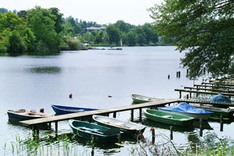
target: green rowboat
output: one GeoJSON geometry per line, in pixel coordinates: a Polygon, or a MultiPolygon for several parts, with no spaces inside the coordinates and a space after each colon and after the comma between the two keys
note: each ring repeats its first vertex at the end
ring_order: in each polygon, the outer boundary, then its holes
{"type": "Polygon", "coordinates": [[[156,109],[148,109],[144,111],[144,115],[149,119],[157,122],[164,123],[169,125],[184,126],[192,126],[193,124],[193,122],[194,118],[192,117],[176,114],[164,111],[154,110],[156,109]]]}
{"type": "Polygon", "coordinates": [[[69,125],[73,131],[74,134],[76,134],[81,137],[91,141],[92,139],[92,137],[95,142],[105,142],[103,143],[112,142],[117,142],[118,140],[119,134],[123,133],[118,130],[102,126],[94,124],[81,121],[77,120],[69,120],[69,125]]]}

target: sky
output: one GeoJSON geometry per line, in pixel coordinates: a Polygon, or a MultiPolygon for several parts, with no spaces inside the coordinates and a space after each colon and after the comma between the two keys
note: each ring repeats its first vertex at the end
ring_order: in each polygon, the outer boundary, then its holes
{"type": "Polygon", "coordinates": [[[9,10],[14,10],[14,9],[18,11],[23,10],[28,10],[36,6],[40,6],[43,8],[47,8],[56,7],[61,11],[59,12],[64,14],[64,17],[68,17],[70,16],[87,21],[93,21],[99,24],[109,24],[114,23],[118,20],[123,20],[128,23],[135,25],[142,25],[147,22],[147,23],[154,22],[150,17],[150,12],[147,11],[148,8],[152,7],[156,4],[160,4],[163,0],[1,0],[0,5],[1,8],[5,8],[9,10]]]}

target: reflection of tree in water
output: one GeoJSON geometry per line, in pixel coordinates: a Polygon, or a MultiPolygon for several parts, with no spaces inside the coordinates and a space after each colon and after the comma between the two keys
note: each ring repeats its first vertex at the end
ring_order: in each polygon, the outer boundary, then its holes
{"type": "Polygon", "coordinates": [[[30,72],[35,73],[48,73],[48,74],[52,73],[52,74],[56,73],[60,73],[61,72],[61,68],[53,66],[51,67],[38,67],[30,68],[30,72]]]}

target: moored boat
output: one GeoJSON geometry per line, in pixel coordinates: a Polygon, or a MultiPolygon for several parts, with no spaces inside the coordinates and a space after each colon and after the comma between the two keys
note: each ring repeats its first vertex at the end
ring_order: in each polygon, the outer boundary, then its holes
{"type": "Polygon", "coordinates": [[[193,104],[192,106],[197,107],[195,108],[200,108],[208,111],[213,112],[211,116],[212,117],[220,118],[222,116],[223,118],[232,119],[233,119],[233,116],[234,110],[230,108],[225,108],[215,107],[211,105],[202,105],[198,104],[200,105],[193,104]]]}
{"type": "Polygon", "coordinates": [[[113,128],[118,129],[126,134],[130,135],[139,134],[143,133],[146,127],[142,125],[131,122],[123,121],[115,118],[111,118],[106,116],[96,115],[94,115],[92,116],[94,121],[95,121],[99,124],[113,128]]]}
{"type": "Polygon", "coordinates": [[[53,105],[50,107],[52,107],[56,114],[63,114],[76,113],[86,111],[93,111],[98,109],[91,108],[77,107],[66,106],[58,105],[53,105]]]}
{"type": "Polygon", "coordinates": [[[119,135],[121,135],[121,133],[119,130],[113,129],[107,127],[94,124],[77,120],[69,120],[69,125],[73,131],[73,133],[78,135],[79,136],[88,140],[92,140],[99,142],[117,142],[118,140],[119,135]]]}
{"type": "Polygon", "coordinates": [[[155,101],[160,99],[158,99],[153,97],[151,97],[138,94],[132,94],[131,96],[133,100],[134,103],[143,103],[155,101]]]}
{"type": "Polygon", "coordinates": [[[7,112],[9,119],[9,120],[20,121],[32,119],[47,117],[51,117],[53,115],[44,113],[37,112],[33,110],[29,111],[30,110],[21,109],[16,111],[12,110],[8,110],[7,112]]]}
{"type": "Polygon", "coordinates": [[[183,126],[192,126],[193,124],[193,122],[194,118],[192,117],[187,116],[178,114],[176,114],[169,112],[165,111],[161,111],[154,109],[146,109],[144,112],[144,114],[148,119],[158,122],[170,125],[183,126]]]}
{"type": "Polygon", "coordinates": [[[179,105],[175,106],[159,107],[158,106],[158,110],[172,112],[170,113],[180,114],[188,116],[193,117],[196,119],[201,119],[205,120],[209,118],[209,117],[214,113],[206,110],[205,110],[194,107],[186,103],[182,103],[179,105]]]}

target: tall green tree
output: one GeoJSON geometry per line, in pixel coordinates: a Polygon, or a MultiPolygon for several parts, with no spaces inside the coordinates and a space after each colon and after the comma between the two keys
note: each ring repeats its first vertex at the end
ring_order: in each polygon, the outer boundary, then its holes
{"type": "Polygon", "coordinates": [[[114,43],[118,44],[120,40],[120,33],[119,29],[114,26],[116,25],[111,24],[106,27],[106,31],[109,37],[109,43],[112,43],[110,44],[114,43]]]}
{"type": "Polygon", "coordinates": [[[56,17],[56,16],[52,14],[50,10],[41,8],[42,7],[36,6],[35,8],[28,11],[27,16],[27,23],[30,29],[31,29],[35,36],[37,41],[36,46],[36,51],[41,52],[46,52],[44,53],[51,52],[59,52],[60,42],[59,44],[60,38],[55,29],[56,27],[55,28],[56,21],[55,23],[56,17]]]}
{"type": "Polygon", "coordinates": [[[183,66],[189,68],[189,77],[192,78],[203,75],[205,70],[207,73],[211,73],[213,77],[222,76],[229,73],[229,72],[233,73],[234,69],[234,21],[234,0],[192,0],[188,1],[180,0],[166,0],[160,5],[156,5],[150,9],[151,13],[151,17],[155,20],[156,27],[155,28],[160,34],[174,39],[174,43],[177,47],[180,52],[185,50],[187,51],[184,57],[181,62],[183,66]]]}

